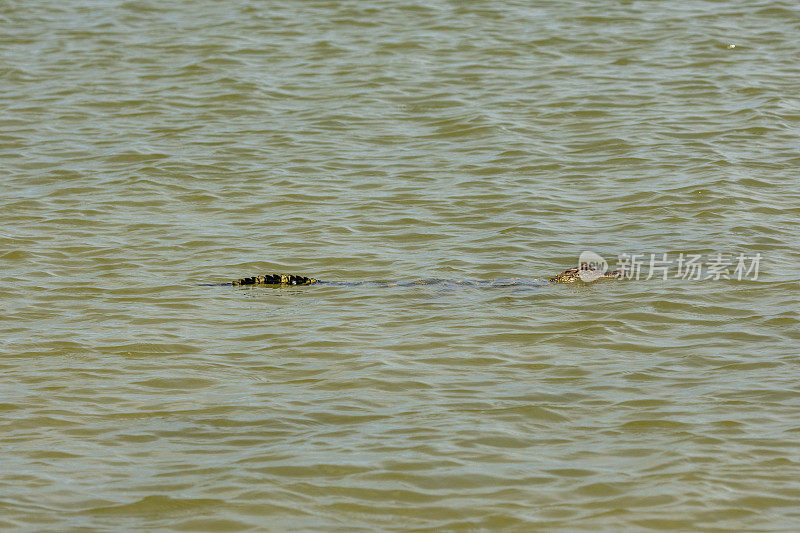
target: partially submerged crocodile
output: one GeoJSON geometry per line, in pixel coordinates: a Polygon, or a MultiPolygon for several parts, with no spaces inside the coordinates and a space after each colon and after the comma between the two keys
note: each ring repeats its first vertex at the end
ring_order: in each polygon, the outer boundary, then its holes
{"type": "MultiPolygon", "coordinates": [[[[273,285],[277,286],[325,284],[336,285],[362,285],[369,282],[342,282],[322,281],[315,278],[290,274],[268,274],[237,279],[224,285],[240,286],[257,285],[273,285]]],[[[578,281],[593,281],[597,279],[614,279],[623,277],[624,272],[620,270],[608,271],[597,270],[587,263],[583,263],[579,266],[568,269],[548,279],[548,283],[570,283],[578,281]]],[[[542,281],[537,282],[514,280],[506,280],[497,282],[477,281],[456,281],[457,284],[476,285],[515,285],[519,284],[536,285],[544,284],[542,281]]],[[[436,279],[437,280],[418,280],[406,283],[396,282],[372,282],[372,283],[391,286],[396,285],[415,285],[430,284],[444,281],[436,279]]]]}

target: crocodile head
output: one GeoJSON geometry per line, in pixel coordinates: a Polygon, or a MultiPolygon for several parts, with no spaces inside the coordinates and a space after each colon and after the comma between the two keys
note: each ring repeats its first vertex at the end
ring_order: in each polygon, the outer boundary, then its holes
{"type": "Polygon", "coordinates": [[[581,263],[579,267],[574,267],[566,270],[550,278],[549,281],[553,283],[571,283],[577,281],[585,281],[581,276],[582,272],[587,279],[590,282],[595,279],[615,279],[623,276],[623,271],[619,270],[602,272],[597,270],[587,263],[581,263]]]}

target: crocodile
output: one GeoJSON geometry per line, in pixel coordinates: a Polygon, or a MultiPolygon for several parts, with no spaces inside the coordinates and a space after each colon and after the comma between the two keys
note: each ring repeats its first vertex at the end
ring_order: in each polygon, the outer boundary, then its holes
{"type": "MultiPolygon", "coordinates": [[[[223,285],[241,286],[258,285],[289,286],[323,284],[335,285],[340,286],[373,284],[390,286],[407,285],[425,285],[445,282],[446,280],[435,279],[417,280],[410,282],[342,282],[324,281],[311,277],[292,274],[265,274],[237,279],[223,285]]],[[[598,270],[587,263],[583,263],[576,267],[570,268],[546,280],[550,283],[570,283],[578,281],[592,281],[596,279],[615,279],[623,277],[625,273],[621,270],[607,271],[598,270]]],[[[481,286],[486,285],[497,286],[516,285],[520,284],[527,285],[540,285],[546,283],[540,282],[515,280],[481,281],[470,281],[458,280],[455,284],[481,286]]]]}

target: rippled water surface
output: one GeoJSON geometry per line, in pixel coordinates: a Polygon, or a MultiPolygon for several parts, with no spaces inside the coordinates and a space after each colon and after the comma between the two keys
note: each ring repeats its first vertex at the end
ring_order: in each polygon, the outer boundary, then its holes
{"type": "Polygon", "coordinates": [[[0,498],[0,529],[234,531],[565,530],[793,531],[800,522],[800,327],[798,282],[800,201],[800,9],[791,1],[427,2],[90,1],[0,3],[0,498]],[[576,263],[582,251],[595,251],[615,263],[620,254],[761,257],[758,276],[684,280],[676,271],[637,280],[548,285],[546,278],[576,263]],[[211,284],[268,272],[298,273],[336,282],[395,281],[399,283],[246,288],[211,284]],[[483,284],[409,283],[428,279],[487,281],[483,284]],[[527,283],[490,285],[492,279],[527,283]]]}

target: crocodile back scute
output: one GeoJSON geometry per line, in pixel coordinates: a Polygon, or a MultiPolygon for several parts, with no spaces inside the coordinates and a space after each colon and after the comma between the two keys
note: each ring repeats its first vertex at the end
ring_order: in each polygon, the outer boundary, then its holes
{"type": "Polygon", "coordinates": [[[309,285],[319,282],[314,278],[299,275],[289,274],[266,274],[264,275],[248,277],[232,281],[232,285],[236,286],[241,285],[258,285],[262,284],[267,285],[309,285]]]}

